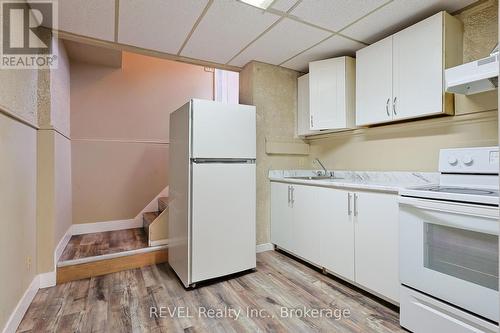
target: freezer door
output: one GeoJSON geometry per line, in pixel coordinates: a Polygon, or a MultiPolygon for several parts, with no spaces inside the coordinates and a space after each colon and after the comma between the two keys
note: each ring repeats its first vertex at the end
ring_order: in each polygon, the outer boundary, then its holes
{"type": "Polygon", "coordinates": [[[231,104],[227,104],[211,101],[194,99],[192,102],[192,158],[240,158],[247,159],[255,158],[256,154],[256,115],[254,106],[231,104]]]}
{"type": "Polygon", "coordinates": [[[193,164],[192,189],[192,196],[191,245],[192,249],[191,268],[191,279],[193,283],[242,271],[256,267],[256,239],[255,235],[256,219],[256,181],[255,164],[211,163],[193,164]]]}

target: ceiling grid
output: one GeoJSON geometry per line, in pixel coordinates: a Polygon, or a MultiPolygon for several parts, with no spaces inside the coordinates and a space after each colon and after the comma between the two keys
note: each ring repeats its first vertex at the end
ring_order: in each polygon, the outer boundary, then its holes
{"type": "MultiPolygon", "coordinates": [[[[335,56],[354,55],[357,50],[441,10],[456,11],[477,0],[359,0],[355,2],[343,0],[273,0],[267,9],[258,8],[237,0],[175,0],[168,6],[160,0],[149,1],[150,8],[138,7],[133,0],[101,0],[105,3],[112,2],[114,9],[114,29],[112,38],[117,43],[169,53],[178,56],[226,65],[241,67],[251,60],[262,61],[301,71],[306,70],[308,62],[335,56]],[[159,31],[164,27],[171,31],[159,31]],[[163,16],[164,21],[157,21],[163,16]]],[[[106,12],[102,11],[99,15],[104,22],[106,12]]],[[[82,3],[87,0],[75,0],[82,3]]],[[[94,35],[99,36],[97,31],[94,35]]]]}

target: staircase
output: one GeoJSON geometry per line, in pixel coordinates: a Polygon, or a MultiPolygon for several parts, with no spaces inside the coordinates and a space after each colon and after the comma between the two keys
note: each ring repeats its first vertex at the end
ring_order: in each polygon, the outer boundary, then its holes
{"type": "Polygon", "coordinates": [[[148,236],[148,240],[149,246],[166,245],[168,241],[168,197],[160,197],[157,204],[158,210],[153,212],[147,212],[143,214],[143,226],[145,231],[148,236]]]}
{"type": "Polygon", "coordinates": [[[157,201],[157,211],[143,213],[143,228],[129,229],[95,233],[72,236],[62,255],[60,260],[57,264],[57,284],[123,271],[166,262],[168,261],[168,252],[167,248],[168,238],[168,197],[160,197],[157,201]]]}

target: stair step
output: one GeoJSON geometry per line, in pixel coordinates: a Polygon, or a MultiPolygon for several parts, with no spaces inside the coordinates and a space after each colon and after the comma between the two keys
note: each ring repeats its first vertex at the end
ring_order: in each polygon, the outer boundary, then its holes
{"type": "Polygon", "coordinates": [[[158,209],[160,213],[164,211],[168,206],[168,197],[161,197],[159,198],[158,199],[158,209]]]}
{"type": "MultiPolygon", "coordinates": [[[[100,256],[85,258],[88,262],[77,263],[73,264],[68,263],[67,265],[57,267],[57,284],[109,274],[126,270],[140,268],[146,266],[168,262],[168,249],[164,246],[158,246],[153,248],[126,251],[118,254],[113,254],[105,256],[100,256]]],[[[81,260],[73,260],[75,261],[82,261],[81,260]]]]}
{"type": "Polygon", "coordinates": [[[143,214],[143,226],[145,230],[147,235],[149,234],[149,227],[154,220],[158,217],[160,213],[158,212],[147,212],[143,214]]]}

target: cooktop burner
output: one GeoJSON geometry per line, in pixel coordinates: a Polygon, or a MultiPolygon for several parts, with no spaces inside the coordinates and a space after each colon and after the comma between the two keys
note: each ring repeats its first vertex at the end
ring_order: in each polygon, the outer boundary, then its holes
{"type": "Polygon", "coordinates": [[[494,190],[484,189],[478,189],[462,187],[439,186],[425,189],[426,190],[436,192],[450,193],[463,194],[476,195],[495,196],[499,196],[498,191],[494,190]]]}

